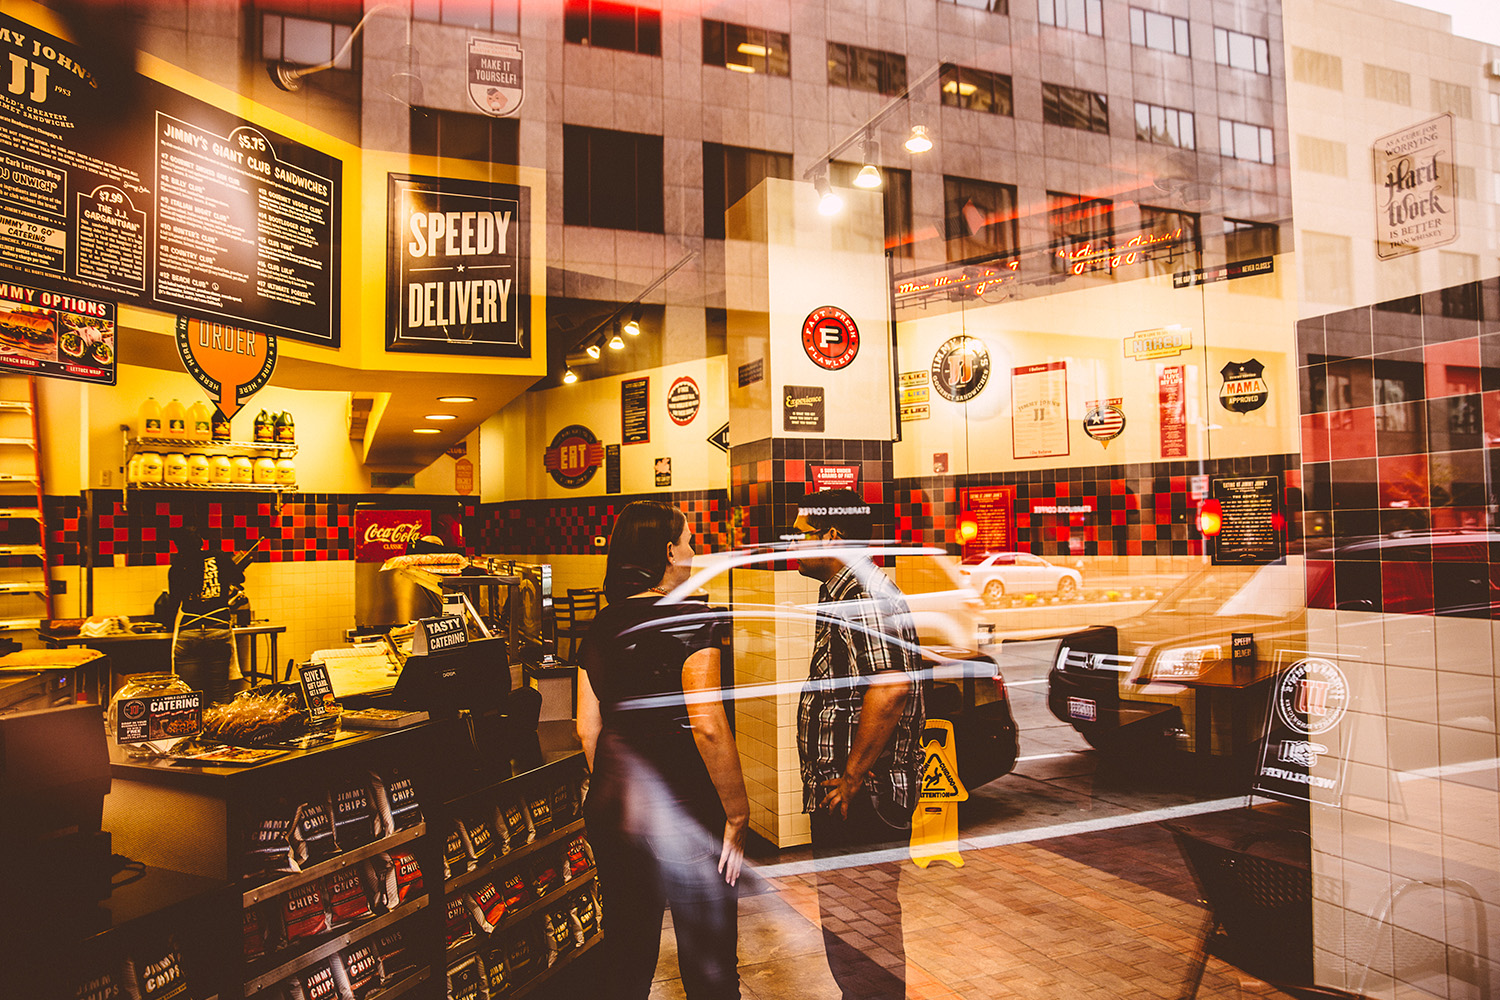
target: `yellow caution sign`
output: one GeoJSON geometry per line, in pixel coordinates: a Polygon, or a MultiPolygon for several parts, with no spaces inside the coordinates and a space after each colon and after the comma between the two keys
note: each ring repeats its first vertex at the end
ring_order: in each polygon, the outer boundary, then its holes
{"type": "Polygon", "coordinates": [[[913,820],[910,848],[911,857],[918,866],[925,868],[934,861],[946,861],[956,867],[962,867],[964,863],[958,848],[958,803],[967,800],[969,794],[959,778],[953,727],[950,721],[929,719],[926,724],[926,736],[931,737],[924,747],[925,758],[918,804],[913,820]]]}

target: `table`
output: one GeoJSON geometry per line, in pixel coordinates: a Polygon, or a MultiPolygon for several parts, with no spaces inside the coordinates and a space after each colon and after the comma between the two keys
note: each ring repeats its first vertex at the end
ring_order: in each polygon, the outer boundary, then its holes
{"type": "Polygon", "coordinates": [[[1171,678],[1172,682],[1194,689],[1196,693],[1196,730],[1195,751],[1199,754],[1212,754],[1212,707],[1215,700],[1227,700],[1230,714],[1230,730],[1226,755],[1231,757],[1250,739],[1249,710],[1258,689],[1270,682],[1277,672],[1276,664],[1272,661],[1258,659],[1249,664],[1234,665],[1224,660],[1212,661],[1204,666],[1196,678],[1187,679],[1171,678]]]}
{"type": "MultiPolygon", "coordinates": [[[[105,653],[109,660],[112,678],[133,673],[164,670],[170,661],[171,632],[129,633],[100,636],[63,635],[39,629],[38,636],[51,648],[81,645],[105,653]],[[148,659],[153,661],[136,669],[121,669],[122,665],[143,665],[148,659]]],[[[249,637],[249,664],[241,663],[241,671],[252,685],[260,679],[258,641],[260,636],[268,637],[269,648],[268,669],[264,679],[276,680],[278,639],[287,627],[261,623],[231,629],[235,638],[249,637]]],[[[106,698],[101,689],[101,703],[106,698]]]]}

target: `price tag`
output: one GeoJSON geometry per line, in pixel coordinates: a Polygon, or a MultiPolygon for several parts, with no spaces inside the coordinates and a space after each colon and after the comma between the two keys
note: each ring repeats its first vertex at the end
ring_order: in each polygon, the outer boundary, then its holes
{"type": "Polygon", "coordinates": [[[455,615],[444,615],[438,617],[418,620],[412,651],[413,655],[423,655],[447,652],[466,646],[468,641],[467,629],[462,618],[455,615]]]}
{"type": "Polygon", "coordinates": [[[328,713],[328,706],[335,701],[329,673],[325,665],[319,664],[304,664],[299,667],[299,676],[310,718],[315,721],[324,718],[328,713]]]}
{"type": "Polygon", "coordinates": [[[203,696],[201,692],[126,699],[121,700],[117,708],[117,726],[116,741],[118,745],[135,744],[159,740],[172,740],[196,735],[202,728],[202,708],[203,696]]]}

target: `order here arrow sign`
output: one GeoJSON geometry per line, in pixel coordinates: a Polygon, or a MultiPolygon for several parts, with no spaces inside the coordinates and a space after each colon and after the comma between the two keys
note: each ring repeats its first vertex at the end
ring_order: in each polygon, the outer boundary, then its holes
{"type": "Polygon", "coordinates": [[[730,448],[728,435],[729,425],[727,421],[722,426],[713,432],[707,439],[707,441],[723,452],[728,453],[730,448]]]}

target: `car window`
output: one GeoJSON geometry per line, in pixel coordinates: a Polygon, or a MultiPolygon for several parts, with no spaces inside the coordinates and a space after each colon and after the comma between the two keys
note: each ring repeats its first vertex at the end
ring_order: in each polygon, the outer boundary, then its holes
{"type": "Polygon", "coordinates": [[[1187,578],[1166,594],[1154,608],[1153,612],[1184,613],[1230,617],[1250,616],[1283,619],[1299,616],[1305,606],[1305,588],[1304,565],[1301,557],[1290,557],[1286,560],[1262,566],[1212,566],[1187,578]]]}

